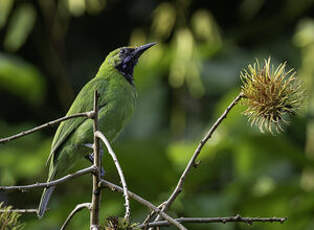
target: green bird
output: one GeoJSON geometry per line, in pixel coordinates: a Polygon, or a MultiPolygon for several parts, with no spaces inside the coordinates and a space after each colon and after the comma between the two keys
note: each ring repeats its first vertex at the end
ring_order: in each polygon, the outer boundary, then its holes
{"type": "MultiPolygon", "coordinates": [[[[139,57],[149,48],[157,43],[150,43],[145,45],[133,48],[129,47],[118,48],[110,53],[100,67],[98,72],[95,77],[84,86],[76,97],[67,114],[70,115],[93,110],[93,96],[95,89],[99,94],[98,104],[99,110],[98,118],[99,120],[99,129],[107,138],[110,142],[114,141],[134,112],[137,96],[133,78],[133,70],[138,61],[139,57]]],[[[93,121],[85,117],[76,118],[64,121],[60,124],[55,134],[51,147],[51,151],[47,161],[50,163],[49,167],[48,182],[65,175],[69,172],[76,162],[90,154],[93,141],[93,121]]],[[[46,210],[48,202],[55,188],[54,186],[44,189],[39,206],[38,213],[39,218],[43,216],[46,210]]]]}

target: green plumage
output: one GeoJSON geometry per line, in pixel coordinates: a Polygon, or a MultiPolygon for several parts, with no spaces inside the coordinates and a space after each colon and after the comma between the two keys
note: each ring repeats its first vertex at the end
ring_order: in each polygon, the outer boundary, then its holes
{"type": "MultiPolygon", "coordinates": [[[[67,114],[70,115],[93,110],[93,94],[96,89],[100,95],[98,102],[99,110],[98,118],[99,120],[99,128],[111,143],[114,141],[133,113],[136,102],[136,91],[133,82],[133,69],[136,64],[139,57],[143,52],[155,43],[152,43],[136,48],[119,48],[110,53],[100,68],[95,78],[88,82],[81,90],[74,101],[67,114]]],[[[83,117],[76,118],[64,121],[60,124],[56,132],[52,143],[51,150],[48,160],[49,168],[48,182],[56,178],[62,177],[67,174],[78,160],[91,153],[91,149],[84,145],[93,143],[93,120],[83,117]]],[[[54,189],[54,186],[44,190],[39,207],[38,216],[42,217],[46,209],[47,204],[54,189]]]]}

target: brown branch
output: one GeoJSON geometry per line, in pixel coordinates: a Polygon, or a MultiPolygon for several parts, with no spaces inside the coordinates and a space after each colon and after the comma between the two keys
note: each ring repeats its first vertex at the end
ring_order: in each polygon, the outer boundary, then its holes
{"type": "MultiPolygon", "coordinates": [[[[150,211],[152,212],[148,215],[147,216],[144,220],[142,224],[143,225],[147,225],[151,219],[155,215],[155,211],[150,211]]],[[[163,208],[164,203],[163,203],[161,204],[157,207],[157,208],[161,210],[162,206],[163,208]]]]}
{"type": "Polygon", "coordinates": [[[100,156],[99,145],[99,141],[96,135],[96,133],[98,129],[98,101],[99,95],[97,91],[97,89],[94,93],[94,107],[93,109],[94,113],[93,122],[94,142],[93,149],[94,162],[93,164],[96,169],[96,173],[93,175],[93,179],[92,200],[91,204],[90,221],[90,229],[93,230],[98,230],[99,226],[99,213],[101,197],[101,189],[99,189],[98,184],[101,178],[100,177],[101,172],[100,174],[102,160],[100,156]]]}
{"type": "MultiPolygon", "coordinates": [[[[224,224],[230,222],[241,222],[246,223],[250,225],[257,222],[261,222],[266,223],[266,222],[271,223],[276,222],[280,223],[284,223],[288,219],[285,217],[272,217],[268,218],[264,217],[260,218],[261,217],[242,217],[239,215],[235,215],[237,216],[225,217],[218,217],[198,218],[185,218],[187,217],[176,218],[175,220],[180,223],[222,223],[224,224]]],[[[137,228],[144,229],[148,227],[166,226],[170,225],[168,221],[158,221],[156,222],[138,225],[137,228]]]]}
{"type": "MultiPolygon", "coordinates": [[[[188,174],[192,167],[197,165],[195,161],[202,149],[206,142],[210,139],[214,132],[221,123],[227,116],[227,115],[230,111],[239,101],[243,96],[241,92],[231,103],[223,113],[216,121],[206,134],[202,139],[196,149],[187,165],[180,178],[178,182],[176,187],[168,199],[164,204],[162,210],[163,211],[167,211],[178,195],[181,193],[183,185],[188,174]]],[[[159,215],[155,218],[155,222],[156,221],[160,220],[160,215],[159,215]]]]}
{"type": "MultiPolygon", "coordinates": [[[[164,212],[159,209],[151,203],[138,195],[130,191],[128,191],[128,193],[129,197],[144,205],[150,209],[161,215],[163,218],[176,227],[181,230],[187,230],[186,228],[173,218],[164,212]]],[[[102,179],[99,185],[101,187],[108,188],[112,190],[113,191],[117,191],[121,193],[123,193],[124,192],[122,188],[119,186],[102,179]]]]}
{"type": "Polygon", "coordinates": [[[60,184],[65,182],[69,180],[95,171],[95,167],[94,166],[90,166],[90,167],[76,171],[75,173],[69,174],[61,178],[54,180],[50,182],[42,183],[37,183],[29,185],[15,186],[0,186],[0,191],[3,190],[22,190],[22,191],[31,189],[36,188],[41,188],[46,187],[46,188],[60,184]]]}
{"type": "Polygon", "coordinates": [[[0,209],[0,213],[2,213],[7,212],[12,213],[12,212],[25,214],[26,213],[36,213],[39,211],[36,209],[6,209],[8,210],[4,209],[0,209]]]}
{"type": "Polygon", "coordinates": [[[91,207],[91,203],[81,203],[83,204],[78,204],[71,212],[60,229],[61,230],[65,230],[65,229],[74,215],[78,212],[85,208],[89,209],[90,211],[91,207]]]}
{"type": "Polygon", "coordinates": [[[125,215],[124,217],[128,222],[130,218],[130,207],[128,194],[128,190],[125,178],[123,172],[116,155],[111,147],[109,142],[105,136],[99,131],[96,131],[95,136],[96,136],[101,139],[106,146],[107,149],[113,160],[118,172],[122,184],[123,190],[123,195],[125,199],[125,215]]]}
{"type": "Polygon", "coordinates": [[[15,135],[8,137],[0,139],[0,144],[4,144],[5,143],[23,136],[28,135],[39,130],[52,126],[66,120],[75,118],[80,117],[87,117],[89,118],[93,116],[93,111],[89,112],[87,112],[75,114],[69,116],[65,116],[55,120],[48,122],[36,127],[26,131],[23,131],[15,135]]]}

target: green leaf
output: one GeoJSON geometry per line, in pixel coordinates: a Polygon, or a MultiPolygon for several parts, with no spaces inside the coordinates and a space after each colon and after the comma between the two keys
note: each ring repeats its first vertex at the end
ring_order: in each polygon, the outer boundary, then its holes
{"type": "Polygon", "coordinates": [[[16,51],[24,44],[32,29],[34,25],[36,17],[36,12],[34,8],[31,4],[21,4],[13,13],[11,21],[10,21],[7,33],[5,37],[4,44],[5,49],[10,51],[12,52],[16,51]]]}
{"type": "Polygon", "coordinates": [[[12,8],[12,7],[14,0],[2,0],[0,3],[0,29],[6,24],[7,18],[12,8]]]}
{"type": "Polygon", "coordinates": [[[14,95],[19,97],[23,100],[33,105],[37,105],[42,103],[44,97],[45,89],[45,84],[43,76],[40,73],[35,67],[17,58],[12,56],[4,55],[0,53],[0,89],[8,91],[14,95]]]}

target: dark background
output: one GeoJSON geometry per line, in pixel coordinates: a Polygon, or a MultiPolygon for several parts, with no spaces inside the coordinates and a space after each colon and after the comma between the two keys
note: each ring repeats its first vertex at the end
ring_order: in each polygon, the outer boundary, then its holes
{"type": "MultiPolygon", "coordinates": [[[[0,0],[0,136],[4,137],[63,116],[82,86],[95,75],[100,65],[108,53],[117,47],[144,44],[155,40],[158,44],[141,57],[134,74],[138,93],[137,109],[130,123],[113,147],[119,157],[130,189],[157,205],[168,197],[199,141],[206,131],[231,101],[240,91],[240,71],[257,58],[261,61],[271,56],[274,65],[287,61],[288,68],[294,68],[307,87],[310,101],[299,115],[293,119],[283,134],[274,136],[260,133],[257,128],[249,126],[247,120],[241,113],[245,108],[241,104],[235,108],[206,145],[200,156],[201,165],[188,176],[183,192],[173,205],[169,213],[175,216],[202,217],[240,215],[245,216],[288,216],[289,220],[284,224],[255,224],[251,226],[233,223],[225,224],[191,225],[189,229],[262,229],[309,230],[314,228],[314,176],[313,172],[314,140],[313,107],[311,100],[312,79],[314,72],[314,1],[306,0],[269,1],[263,0],[225,1],[195,1],[189,0],[165,1],[143,0],[132,1],[112,0],[42,0],[34,1],[0,0]]],[[[45,164],[56,127],[47,129],[0,146],[0,185],[28,184],[46,180],[47,171],[45,164]]],[[[46,216],[39,221],[35,215],[26,214],[20,219],[27,224],[25,229],[58,229],[76,204],[91,201],[91,176],[85,176],[59,186],[53,196],[46,216]]],[[[42,190],[26,192],[0,192],[0,200],[17,208],[37,208],[42,190]]],[[[102,200],[101,219],[110,215],[123,216],[123,200],[121,195],[105,190],[102,200]]],[[[89,222],[88,211],[83,211],[74,218],[69,229],[87,229],[89,222]]],[[[147,209],[131,201],[132,221],[141,222],[148,213],[147,209]]],[[[107,180],[119,183],[118,177],[110,158],[105,155],[104,164],[107,180]]],[[[78,168],[86,167],[89,163],[83,162],[78,168]]]]}

